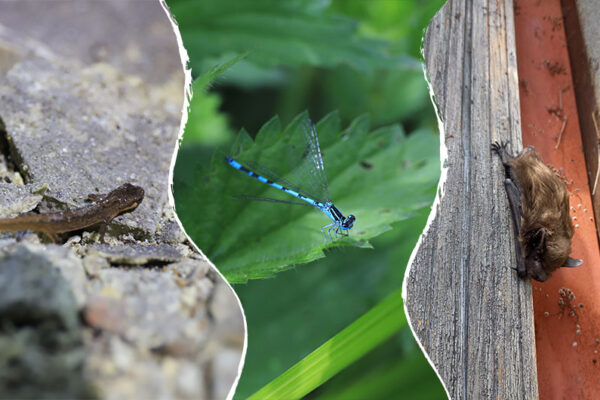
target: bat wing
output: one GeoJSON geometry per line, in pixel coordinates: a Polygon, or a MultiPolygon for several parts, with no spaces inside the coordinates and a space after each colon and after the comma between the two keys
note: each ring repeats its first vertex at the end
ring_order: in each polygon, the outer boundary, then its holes
{"type": "Polygon", "coordinates": [[[514,157],[509,154],[506,148],[508,144],[495,142],[491,145],[492,150],[498,154],[505,169],[505,188],[509,202],[513,223],[515,242],[515,247],[517,263],[517,273],[520,278],[526,277],[527,273],[523,253],[519,239],[521,226],[522,209],[521,198],[521,191],[516,180],[510,161],[514,157]]]}
{"type": "Polygon", "coordinates": [[[517,184],[511,178],[506,178],[504,183],[511,211],[511,215],[513,222],[515,241],[515,248],[517,257],[517,267],[516,269],[519,277],[523,278],[527,275],[526,270],[525,261],[519,239],[521,224],[522,211],[521,198],[521,192],[517,184]]]}

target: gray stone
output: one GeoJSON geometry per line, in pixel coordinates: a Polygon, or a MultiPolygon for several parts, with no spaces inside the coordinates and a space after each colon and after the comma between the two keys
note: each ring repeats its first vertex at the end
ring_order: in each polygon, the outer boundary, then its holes
{"type": "Polygon", "coordinates": [[[20,185],[9,183],[4,183],[0,182],[0,218],[9,218],[14,217],[22,213],[33,210],[39,204],[43,197],[41,193],[45,192],[45,187],[36,184],[20,185]]]}
{"type": "Polygon", "coordinates": [[[179,261],[183,256],[175,247],[165,244],[147,244],[133,243],[125,245],[112,245],[96,243],[88,245],[85,249],[86,253],[92,255],[100,255],[112,263],[136,265],[140,265],[155,262],[170,262],[179,261]]]}
{"type": "Polygon", "coordinates": [[[0,398],[68,398],[93,396],[94,392],[84,373],[86,354],[81,336],[77,305],[69,283],[48,257],[34,251],[27,245],[15,245],[0,251],[0,377],[0,398]]]}
{"type": "Polygon", "coordinates": [[[218,352],[215,357],[213,364],[213,373],[217,378],[215,382],[214,393],[215,398],[226,398],[232,381],[235,379],[238,373],[237,369],[240,364],[242,353],[241,349],[232,348],[228,348],[223,351],[218,352]]]}
{"type": "Polygon", "coordinates": [[[177,284],[173,275],[165,273],[161,270],[144,268],[124,269],[111,268],[99,271],[98,279],[90,283],[89,292],[93,299],[88,302],[85,314],[86,321],[93,326],[118,333],[139,348],[150,350],[157,349],[163,351],[171,347],[185,347],[184,353],[192,355],[198,352],[213,329],[208,322],[206,312],[197,306],[191,316],[189,304],[181,299],[185,295],[177,284]]]}
{"type": "Polygon", "coordinates": [[[99,274],[100,270],[105,269],[110,267],[110,263],[106,258],[99,255],[90,254],[83,258],[83,265],[87,274],[91,278],[97,278],[99,274]]]}
{"type": "Polygon", "coordinates": [[[222,341],[235,347],[239,346],[243,346],[245,328],[245,322],[243,314],[239,306],[237,297],[233,296],[233,289],[222,281],[218,279],[212,292],[212,300],[209,306],[210,312],[213,316],[215,320],[215,326],[216,334],[222,341]]]}
{"type": "MultiPolygon", "coordinates": [[[[40,7],[40,0],[20,0],[15,2],[3,1],[0,16],[0,23],[28,38],[43,43],[62,58],[79,59],[85,66],[101,62],[107,63],[119,70],[131,75],[137,75],[154,86],[167,84],[174,78],[180,78],[174,85],[181,103],[181,90],[183,83],[181,76],[173,74],[182,70],[175,36],[158,1],[134,1],[112,0],[93,1],[87,0],[52,0],[52,7],[40,7]]],[[[180,104],[175,111],[180,112],[180,104]]]]}
{"type": "Polygon", "coordinates": [[[189,258],[169,265],[169,269],[180,278],[182,279],[184,286],[191,282],[195,282],[203,278],[205,278],[211,267],[209,263],[205,260],[199,260],[189,258]]]}

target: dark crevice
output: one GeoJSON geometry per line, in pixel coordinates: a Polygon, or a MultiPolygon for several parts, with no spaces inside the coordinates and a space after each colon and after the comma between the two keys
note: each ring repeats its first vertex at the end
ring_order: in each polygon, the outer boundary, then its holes
{"type": "MultiPolygon", "coordinates": [[[[473,41],[472,24],[465,24],[463,36],[465,40],[464,44],[463,73],[463,82],[468,83],[463,86],[462,99],[461,104],[466,105],[462,110],[462,120],[461,147],[464,152],[464,158],[463,175],[465,187],[465,192],[463,210],[462,230],[464,237],[461,252],[461,271],[462,277],[461,310],[460,314],[462,334],[461,342],[463,363],[462,370],[462,398],[467,399],[469,395],[468,376],[469,354],[469,334],[468,330],[469,318],[468,302],[469,296],[469,275],[471,228],[471,156],[471,127],[472,119],[471,112],[473,91],[472,73],[472,57],[471,52],[473,41]]],[[[475,5],[471,3],[471,7],[466,6],[465,17],[467,21],[471,21],[475,5]]]]}
{"type": "Polygon", "coordinates": [[[0,152],[4,157],[8,166],[9,170],[14,170],[14,164],[10,155],[10,149],[5,123],[0,116],[0,152]]]}
{"type": "Polygon", "coordinates": [[[10,172],[19,172],[23,178],[26,183],[26,175],[20,166],[23,164],[21,158],[18,154],[15,148],[11,145],[5,123],[0,115],[0,153],[3,157],[6,163],[7,170],[10,172]]]}

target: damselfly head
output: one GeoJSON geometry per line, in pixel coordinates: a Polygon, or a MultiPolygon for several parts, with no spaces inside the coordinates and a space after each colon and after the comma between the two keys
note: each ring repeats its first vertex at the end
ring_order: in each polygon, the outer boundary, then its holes
{"type": "Polygon", "coordinates": [[[356,219],[354,215],[349,215],[342,223],[342,229],[351,229],[353,226],[353,224],[356,219]]]}

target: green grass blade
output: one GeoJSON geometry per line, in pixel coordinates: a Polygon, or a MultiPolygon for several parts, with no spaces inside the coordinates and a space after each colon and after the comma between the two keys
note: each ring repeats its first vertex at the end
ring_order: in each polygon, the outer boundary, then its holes
{"type": "Polygon", "coordinates": [[[400,289],[392,294],[372,309],[295,365],[251,396],[250,399],[297,399],[304,396],[325,382],[340,371],[357,360],[407,325],[407,321],[403,311],[403,304],[400,289]]]}

